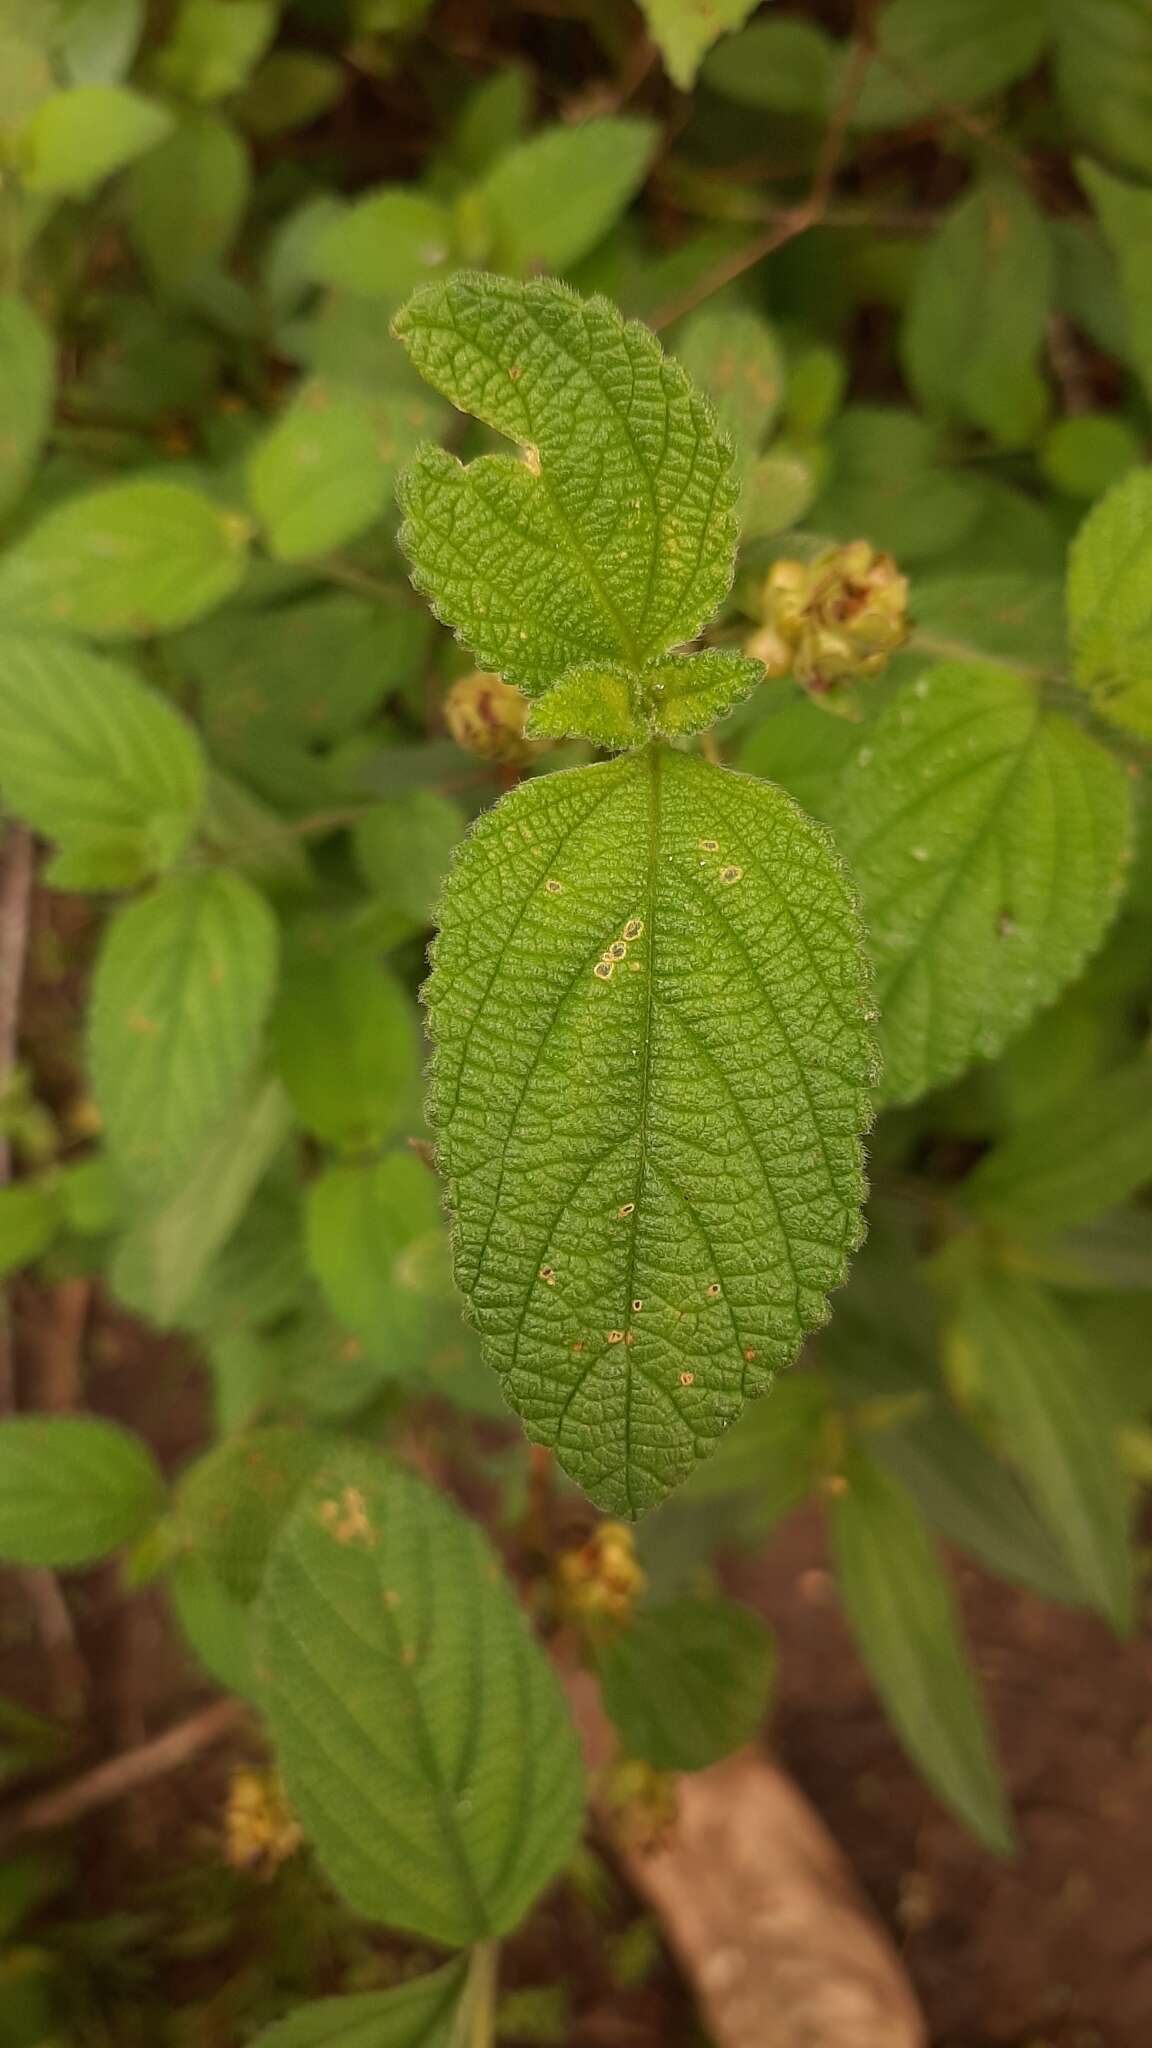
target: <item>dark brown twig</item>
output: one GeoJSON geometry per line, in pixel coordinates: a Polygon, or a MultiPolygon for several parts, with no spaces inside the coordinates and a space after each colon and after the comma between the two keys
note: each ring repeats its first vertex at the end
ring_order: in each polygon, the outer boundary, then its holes
{"type": "Polygon", "coordinates": [[[0,1844],[26,1834],[61,1828],[100,1808],[116,1802],[187,1763],[240,1727],[248,1711],[240,1700],[218,1699],[156,1738],[106,1761],[73,1781],[31,1798],[0,1826],[0,1844]]]}

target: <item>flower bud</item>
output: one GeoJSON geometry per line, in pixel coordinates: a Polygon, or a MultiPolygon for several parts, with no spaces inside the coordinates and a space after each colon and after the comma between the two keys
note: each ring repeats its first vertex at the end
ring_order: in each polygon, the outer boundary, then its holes
{"type": "Polygon", "coordinates": [[[629,1620],[635,1601],[645,1588],[646,1577],[636,1558],[633,1531],[626,1525],[610,1521],[599,1524],[583,1546],[562,1553],[555,1566],[561,1603],[572,1619],[586,1623],[607,1619],[618,1623],[629,1620]]]}
{"type": "Polygon", "coordinates": [[[763,662],[770,677],[794,676],[809,694],[829,708],[852,716],[850,702],[839,695],[844,684],[880,674],[906,639],[908,584],[892,557],[859,540],[822,553],[810,562],[779,559],[766,577],[761,600],[762,627],[746,642],[746,651],[763,662]]]}
{"type": "Polygon", "coordinates": [[[523,764],[537,750],[524,737],[524,726],[529,704],[519,691],[498,676],[475,671],[455,681],[444,698],[443,715],[449,733],[459,746],[485,759],[510,764],[523,764]]]}

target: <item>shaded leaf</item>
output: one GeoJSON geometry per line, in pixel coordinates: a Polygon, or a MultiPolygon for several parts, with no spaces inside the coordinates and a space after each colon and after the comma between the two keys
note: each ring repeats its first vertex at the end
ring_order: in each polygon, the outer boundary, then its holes
{"type": "Polygon", "coordinates": [[[663,1606],[643,1606],[595,1658],[606,1710],[615,1724],[627,1756],[641,1759],[659,1770],[690,1771],[702,1769],[754,1738],[767,1709],[775,1662],[772,1635],[756,1615],[734,1602],[715,1597],[706,1599],[680,1599],[663,1606]]]}
{"type": "Polygon", "coordinates": [[[259,1036],[275,981],[277,940],[274,922],[262,898],[241,878],[224,870],[201,870],[167,877],[155,890],[120,911],[109,926],[96,969],[89,1022],[89,1059],[95,1096],[103,1115],[111,1154],[131,1186],[154,1201],[178,1189],[213,1130],[235,1107],[258,1048],[259,1036]]]}
{"type": "Polygon", "coordinates": [[[706,7],[701,7],[696,0],[639,0],[650,30],[661,51],[669,76],[678,87],[687,91],[692,85],[704,55],[726,31],[740,28],[755,8],[756,0],[714,0],[706,7]]]}
{"type": "Polygon", "coordinates": [[[576,125],[547,128],[502,153],[475,192],[492,229],[494,266],[520,275],[542,270],[559,274],[571,268],[601,240],[625,211],[641,185],[657,142],[657,128],[648,120],[605,116],[576,125]]]}
{"type": "Polygon", "coordinates": [[[1093,509],[1080,528],[1069,557],[1067,605],[1075,677],[1104,717],[1143,736],[1152,736],[1152,468],[1144,467],[1123,478],[1093,509]]]}
{"type": "Polygon", "coordinates": [[[839,1590],[862,1655],[902,1741],[935,1790],[991,1849],[1007,1855],[1013,1848],[1013,1834],[977,1688],[958,1627],[950,1590],[934,1546],[909,1496],[858,1448],[846,1463],[843,1488],[828,1498],[828,1522],[839,1590]]]}
{"type": "Polygon", "coordinates": [[[1052,1231],[1087,1222],[1123,1201],[1152,1179],[1152,1059],[1144,1056],[1089,1082],[1055,1109],[1015,1129],[983,1159],[964,1184],[964,1203],[1010,1230],[1052,1231]]]}
{"type": "Polygon", "coordinates": [[[138,1536],[158,1512],[164,1492],[161,1477],[142,1439],[108,1422],[82,1416],[26,1415],[0,1420],[0,1558],[9,1563],[67,1568],[97,1561],[138,1536]]]}
{"type": "Polygon", "coordinates": [[[55,366],[53,338],[30,306],[14,295],[0,295],[0,512],[6,511],[19,499],[30,477],[51,418],[55,366]]]}
{"type": "Polygon", "coordinates": [[[321,2000],[300,2007],[255,2038],[251,2048],[457,2048],[456,2018],[468,1970],[467,1960],[460,1958],[430,1976],[417,1978],[389,1990],[321,2000]]]}
{"type": "Polygon", "coordinates": [[[364,1148],[410,1126],[418,1127],[420,1063],[414,1007],[397,980],[362,946],[343,944],[326,949],[298,945],[288,954],[271,1023],[272,1058],[303,1127],[326,1142],[349,1149],[364,1148]]]}
{"type": "Polygon", "coordinates": [[[479,1529],[421,1481],[369,1449],[350,1448],[333,1457],[299,1498],[274,1546],[258,1606],[257,1651],[264,1701],[289,1796],[332,1881],[358,1913],[457,1946],[512,1929],[572,1852],[582,1820],[582,1785],[575,1738],[554,1676],[479,1529]]]}
{"type": "Polygon", "coordinates": [[[178,298],[194,294],[203,279],[228,254],[246,211],[252,175],[246,148],[232,126],[212,113],[186,114],[174,132],[128,170],[125,187],[128,229],[135,247],[161,293],[178,298]]]}

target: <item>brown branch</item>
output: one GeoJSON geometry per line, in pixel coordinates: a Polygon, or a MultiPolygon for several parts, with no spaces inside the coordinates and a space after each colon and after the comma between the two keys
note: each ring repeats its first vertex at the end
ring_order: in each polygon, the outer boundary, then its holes
{"type": "Polygon", "coordinates": [[[658,331],[665,328],[794,239],[820,223],[829,205],[846,143],[848,127],[874,53],[868,26],[872,9],[866,0],[860,9],[858,33],[852,45],[840,98],[824,135],[808,195],[794,209],[786,210],[765,232],[714,265],[649,319],[648,324],[658,331]]]}
{"type": "Polygon", "coordinates": [[[243,1725],[249,1711],[242,1701],[220,1698],[154,1739],[110,1759],[71,1782],[33,1797],[0,1825],[0,1845],[24,1835],[63,1827],[98,1809],[114,1803],[188,1763],[243,1725]]]}

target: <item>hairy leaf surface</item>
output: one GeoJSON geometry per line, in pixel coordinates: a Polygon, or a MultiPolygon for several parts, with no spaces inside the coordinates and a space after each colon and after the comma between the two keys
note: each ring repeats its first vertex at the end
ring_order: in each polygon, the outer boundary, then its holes
{"type": "Polygon", "coordinates": [[[359,1913],[455,1946],[510,1930],[571,1853],[581,1824],[582,1778],[574,1735],[556,1679],[479,1528],[421,1481],[377,1453],[356,1447],[336,1453],[302,1494],[274,1546],[258,1607],[256,1666],[264,1673],[264,1700],[290,1798],[333,1881],[359,1913]]]}
{"type": "Polygon", "coordinates": [[[394,325],[422,374],[457,405],[521,446],[522,456],[485,455],[464,467],[443,448],[422,449],[400,482],[405,518],[401,536],[417,585],[475,653],[478,663],[536,696],[569,668],[597,661],[643,672],[670,648],[693,637],[721,602],[731,583],[736,541],[736,483],[732,450],[719,433],[709,406],[645,327],[624,321],[605,300],[583,300],[549,280],[520,285],[497,277],[464,273],[415,295],[394,325]]]}
{"type": "Polygon", "coordinates": [[[826,813],[859,884],[875,964],[888,1098],[906,1101],[951,1078],[978,1057],[990,1057],[1074,976],[1102,936],[1117,904],[1132,830],[1129,780],[1113,757],[1067,718],[1044,711],[1037,689],[1009,671],[957,662],[924,673],[883,712],[844,768],[826,813]]]}
{"type": "Polygon", "coordinates": [[[597,1502],[637,1514],[683,1477],[818,1321],[859,1236],[860,1134],[868,1122],[872,1063],[866,978],[852,896],[827,836],[774,787],[721,771],[696,757],[653,749],[604,765],[526,783],[481,820],[447,883],[428,1001],[437,1051],[432,1104],[456,1220],[455,1270],[511,1404],[597,1502]]]}

